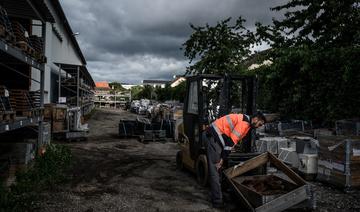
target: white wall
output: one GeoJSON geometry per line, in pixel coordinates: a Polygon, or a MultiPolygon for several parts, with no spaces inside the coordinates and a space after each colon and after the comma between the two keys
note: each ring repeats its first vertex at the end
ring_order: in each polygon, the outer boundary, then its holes
{"type": "MultiPolygon", "coordinates": [[[[58,73],[58,68],[53,63],[61,63],[77,65],[84,65],[82,62],[80,57],[77,53],[75,46],[71,42],[71,40],[64,27],[63,22],[57,15],[51,3],[51,0],[45,0],[45,2],[55,19],[55,24],[47,23],[46,24],[45,56],[47,57],[47,62],[45,65],[45,86],[44,103],[50,103],[51,83],[51,71],[58,73]],[[60,41],[53,31],[53,26],[55,27],[62,37],[62,41],[60,41]]],[[[40,81],[40,71],[32,68],[32,78],[40,81]]],[[[40,89],[40,84],[33,81],[31,84],[31,90],[35,91],[40,89]]],[[[41,37],[41,30],[37,27],[33,27],[33,33],[41,37]]]]}
{"type": "MultiPolygon", "coordinates": [[[[124,84],[126,85],[122,84],[122,87],[126,89],[131,89],[133,87],[138,86],[140,85],[134,85],[124,84]]],[[[139,86],[144,86],[142,85],[141,85],[139,86]]]]}
{"type": "MultiPolygon", "coordinates": [[[[50,28],[50,30],[51,34],[47,34],[47,36],[51,36],[52,37],[51,42],[51,56],[52,62],[64,63],[78,65],[83,65],[81,61],[81,59],[77,53],[76,50],[75,46],[71,43],[71,40],[65,29],[63,22],[65,20],[61,20],[57,15],[52,5],[51,0],[46,0],[45,2],[48,7],[50,11],[53,15],[55,19],[55,23],[53,25],[58,31],[63,39],[62,42],[57,38],[52,29],[52,25],[50,24],[46,26],[50,28]]],[[[47,31],[48,33],[48,28],[47,31]]]]}

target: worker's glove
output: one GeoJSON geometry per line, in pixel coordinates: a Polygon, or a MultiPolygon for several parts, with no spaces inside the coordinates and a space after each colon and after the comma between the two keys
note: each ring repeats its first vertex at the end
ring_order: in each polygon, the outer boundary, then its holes
{"type": "Polygon", "coordinates": [[[219,171],[223,164],[223,159],[219,159],[221,160],[219,162],[215,164],[217,172],[218,171],[219,171]]]}

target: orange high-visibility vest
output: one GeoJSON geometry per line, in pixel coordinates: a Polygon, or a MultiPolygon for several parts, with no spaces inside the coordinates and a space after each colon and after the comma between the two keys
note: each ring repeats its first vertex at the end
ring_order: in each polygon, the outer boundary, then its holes
{"type": "Polygon", "coordinates": [[[212,125],[215,130],[219,136],[220,139],[223,144],[224,149],[227,150],[231,149],[231,147],[227,147],[225,144],[221,135],[224,134],[232,139],[232,140],[235,145],[246,136],[251,127],[249,122],[245,121],[244,120],[244,115],[242,114],[229,114],[218,119],[213,122],[212,125]]]}

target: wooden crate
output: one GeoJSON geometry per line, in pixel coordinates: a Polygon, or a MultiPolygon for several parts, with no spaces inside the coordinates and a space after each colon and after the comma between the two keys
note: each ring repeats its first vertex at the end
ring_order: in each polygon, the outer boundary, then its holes
{"type": "Polygon", "coordinates": [[[52,132],[54,133],[58,133],[67,131],[67,127],[65,122],[63,121],[53,121],[52,124],[52,132]]]}
{"type": "Polygon", "coordinates": [[[66,119],[67,111],[67,107],[53,107],[52,112],[52,117],[54,121],[62,121],[66,119]]]}
{"type": "Polygon", "coordinates": [[[296,189],[298,186],[295,184],[279,177],[274,175],[256,175],[254,176],[239,176],[232,179],[236,185],[243,194],[248,197],[249,202],[256,208],[262,206],[262,205],[272,201],[281,196],[296,189]]]}
{"type": "Polygon", "coordinates": [[[330,136],[320,135],[317,137],[320,146],[318,156],[319,156],[318,165],[318,174],[317,176],[318,180],[343,188],[348,189],[360,187],[360,137],[355,136],[351,137],[339,136],[330,136]]]}
{"type": "Polygon", "coordinates": [[[52,113],[54,105],[55,104],[45,104],[44,107],[44,118],[46,121],[50,121],[52,120],[52,116],[53,112],[52,113]]]}
{"type": "Polygon", "coordinates": [[[231,186],[238,195],[241,201],[246,207],[252,211],[264,212],[281,211],[291,208],[297,207],[310,209],[314,207],[314,202],[313,193],[311,190],[311,186],[306,183],[303,179],[272,154],[267,152],[260,155],[235,166],[228,168],[225,172],[226,177],[231,186]],[[257,176],[249,176],[245,177],[246,173],[268,163],[268,162],[284,173],[286,177],[282,177],[281,182],[286,188],[279,191],[270,191],[270,193],[266,193],[262,192],[257,189],[249,187],[249,184],[245,184],[246,180],[250,180],[256,182],[270,180],[270,178],[278,180],[278,177],[265,175],[257,176]]]}

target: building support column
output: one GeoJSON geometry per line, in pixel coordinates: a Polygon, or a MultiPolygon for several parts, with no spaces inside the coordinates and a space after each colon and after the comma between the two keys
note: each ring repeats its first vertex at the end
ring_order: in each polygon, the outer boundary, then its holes
{"type": "Polygon", "coordinates": [[[61,64],[59,64],[58,77],[58,101],[56,102],[60,103],[61,91],[61,64]]]}

